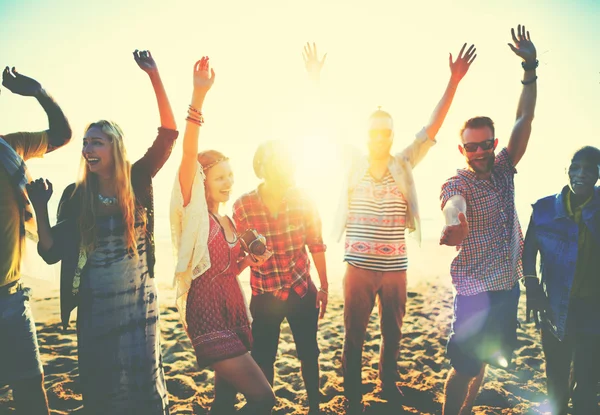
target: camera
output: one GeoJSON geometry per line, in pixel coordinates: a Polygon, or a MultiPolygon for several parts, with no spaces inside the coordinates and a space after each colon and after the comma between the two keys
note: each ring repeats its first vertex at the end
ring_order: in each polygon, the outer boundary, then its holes
{"type": "Polygon", "coordinates": [[[247,253],[256,256],[260,256],[266,253],[266,240],[264,236],[259,234],[255,229],[249,229],[240,235],[240,240],[242,247],[247,253]]]}

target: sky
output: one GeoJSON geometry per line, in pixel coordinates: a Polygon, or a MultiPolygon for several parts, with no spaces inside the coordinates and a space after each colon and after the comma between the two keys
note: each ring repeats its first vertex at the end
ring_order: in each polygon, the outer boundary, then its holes
{"type": "MultiPolygon", "coordinates": [[[[531,202],[560,190],[566,182],[564,171],[574,150],[583,145],[600,145],[599,111],[600,107],[600,2],[596,0],[554,1],[431,1],[411,2],[395,0],[347,1],[308,0],[300,2],[284,0],[226,1],[134,1],[130,0],[94,2],[40,0],[0,1],[0,65],[16,66],[21,73],[34,77],[54,96],[69,118],[74,132],[73,141],[65,148],[29,164],[33,175],[48,177],[56,188],[51,204],[55,208],[64,187],[76,179],[84,128],[88,123],[103,118],[116,120],[124,129],[130,160],[138,159],[154,139],[159,119],[151,84],[132,58],[133,49],[150,49],[157,62],[182,135],[192,90],[192,66],[202,55],[209,55],[217,79],[205,102],[200,149],[215,148],[230,156],[236,179],[232,200],[258,185],[251,168],[253,152],[261,141],[274,138],[287,140],[297,156],[299,184],[307,188],[317,202],[323,219],[326,242],[334,243],[329,236],[341,180],[340,145],[352,145],[366,152],[366,119],[379,106],[393,115],[396,129],[393,151],[401,151],[427,122],[449,79],[448,52],[456,55],[464,42],[476,44],[478,57],[458,89],[454,103],[430,153],[415,171],[425,236],[437,238],[442,226],[439,198],[440,185],[465,163],[458,151],[458,131],[465,120],[478,114],[492,117],[501,146],[506,145],[514,122],[521,85],[520,59],[509,50],[510,28],[525,23],[538,50],[538,102],[530,144],[516,175],[517,206],[523,227],[527,225],[531,202]],[[306,75],[301,54],[306,41],[317,42],[319,54],[328,53],[319,91],[313,91],[306,75]]],[[[47,129],[45,114],[34,99],[17,96],[3,88],[0,98],[0,134],[21,130],[47,129]]],[[[180,143],[155,181],[157,218],[164,218],[157,226],[157,236],[168,238],[168,201],[181,153],[180,143]]]]}

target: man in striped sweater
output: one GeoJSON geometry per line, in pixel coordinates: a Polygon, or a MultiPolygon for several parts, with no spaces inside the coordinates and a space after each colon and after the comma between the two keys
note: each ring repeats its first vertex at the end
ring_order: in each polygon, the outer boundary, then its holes
{"type": "Polygon", "coordinates": [[[344,314],[345,336],[342,360],[345,392],[349,413],[362,412],[361,362],[364,339],[370,315],[378,297],[382,343],[380,353],[379,376],[382,383],[382,397],[390,402],[398,402],[404,397],[396,382],[399,378],[397,368],[401,330],[407,298],[407,255],[404,230],[409,229],[420,241],[419,217],[417,200],[412,170],[423,158],[435,143],[435,138],[449,110],[457,88],[476,56],[473,44],[467,51],[465,43],[455,61],[450,57],[451,76],[443,96],[433,112],[430,122],[417,134],[415,140],[401,152],[395,155],[390,154],[393,138],[393,119],[386,111],[376,110],[369,119],[368,156],[355,158],[352,163],[343,186],[335,232],[339,239],[346,230],[344,260],[348,263],[344,279],[344,314]]]}

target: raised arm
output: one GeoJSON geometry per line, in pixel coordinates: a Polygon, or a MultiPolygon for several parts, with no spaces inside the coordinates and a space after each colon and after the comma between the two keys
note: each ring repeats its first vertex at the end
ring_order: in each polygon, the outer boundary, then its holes
{"type": "Polygon", "coordinates": [[[516,122],[513,128],[507,148],[509,154],[514,167],[520,161],[526,150],[531,132],[532,122],[533,120],[537,97],[536,69],[538,65],[536,49],[530,38],[529,32],[525,30],[525,26],[518,25],[517,34],[511,29],[512,38],[514,45],[510,43],[508,44],[512,51],[523,60],[522,65],[524,70],[522,82],[523,86],[518,105],[516,118],[516,122]]]}
{"type": "Polygon", "coordinates": [[[52,237],[48,211],[48,202],[53,192],[53,188],[52,183],[47,180],[40,178],[26,185],[28,196],[32,204],[36,214],[39,242],[39,249],[45,252],[49,251],[53,247],[54,243],[53,237],[52,237]]]}
{"type": "Polygon", "coordinates": [[[3,72],[3,85],[12,92],[19,95],[35,97],[38,101],[46,113],[48,118],[49,128],[46,132],[48,137],[48,142],[47,153],[63,146],[71,140],[72,132],[69,123],[62,110],[49,94],[42,87],[40,83],[33,79],[18,73],[14,67],[10,70],[7,66],[3,72]]]}
{"type": "Polygon", "coordinates": [[[191,102],[186,120],[186,125],[183,142],[183,153],[179,171],[179,181],[185,207],[190,202],[193,182],[196,173],[198,152],[198,141],[200,128],[203,123],[202,109],[204,100],[207,93],[213,85],[215,77],[215,73],[213,69],[209,72],[209,58],[205,56],[194,65],[193,74],[193,92],[191,102]]]}
{"type": "Polygon", "coordinates": [[[151,51],[141,51],[135,50],[133,53],[134,58],[139,67],[148,74],[154,90],[157,101],[160,116],[161,126],[167,129],[176,130],[176,124],[172,109],[168,98],[157,66],[150,52],[151,51]]]}
{"type": "Polygon", "coordinates": [[[152,84],[155,92],[158,105],[161,122],[161,126],[158,130],[158,134],[151,146],[146,152],[142,158],[135,163],[133,167],[153,177],[158,173],[170,156],[176,139],[178,135],[176,128],[176,124],[171,107],[162,82],[159,73],[157,66],[149,51],[140,51],[136,50],[133,53],[134,58],[139,67],[149,75],[152,84]]]}
{"type": "Polygon", "coordinates": [[[470,45],[465,54],[466,42],[462,47],[455,62],[451,53],[449,55],[449,64],[451,75],[443,95],[441,99],[435,108],[432,114],[429,123],[424,127],[430,140],[434,140],[446,117],[451,105],[460,82],[469,70],[470,66],[476,57],[476,49],[474,45],[470,45]]]}

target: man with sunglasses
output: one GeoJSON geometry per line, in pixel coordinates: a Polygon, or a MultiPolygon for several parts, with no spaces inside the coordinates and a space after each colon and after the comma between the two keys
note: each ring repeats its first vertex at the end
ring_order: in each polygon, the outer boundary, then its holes
{"type": "Polygon", "coordinates": [[[458,253],[451,265],[452,282],[456,291],[452,330],[447,346],[447,352],[452,367],[447,377],[443,415],[469,414],[484,377],[486,363],[505,368],[509,366],[516,339],[518,301],[520,292],[518,281],[523,275],[521,257],[523,238],[515,208],[514,183],[515,167],[524,154],[529,140],[537,97],[536,74],[536,50],[524,26],[519,25],[516,33],[511,29],[514,45],[509,44],[512,51],[523,60],[522,90],[518,105],[516,122],[507,146],[495,155],[498,141],[495,137],[494,123],[487,117],[475,117],[466,122],[460,132],[462,144],[458,147],[468,166],[443,184],[440,196],[446,223],[439,243],[457,247],[458,253]]]}
{"type": "Polygon", "coordinates": [[[598,391],[597,386],[600,381],[600,301],[600,279],[598,273],[600,265],[600,188],[595,186],[599,179],[600,153],[598,148],[588,146],[575,151],[567,171],[569,183],[557,194],[545,197],[535,203],[525,239],[523,254],[524,281],[527,298],[527,323],[532,313],[537,326],[541,325],[541,340],[546,362],[547,389],[552,415],[566,415],[571,391],[570,382],[571,367],[573,363],[575,388],[572,395],[574,414],[598,414],[598,391]],[[539,252],[541,281],[537,278],[536,265],[539,252]]]}
{"type": "MultiPolygon", "coordinates": [[[[418,205],[412,170],[420,162],[435,143],[435,138],[448,112],[459,84],[476,57],[474,45],[464,44],[455,61],[450,53],[449,64],[451,75],[445,91],[434,111],[428,124],[417,134],[416,139],[397,155],[390,154],[394,137],[392,116],[379,108],[369,117],[368,157],[354,157],[343,185],[334,234],[339,240],[346,231],[344,259],[347,265],[344,281],[344,315],[345,335],[342,362],[344,377],[344,387],[349,413],[362,412],[362,351],[368,322],[376,300],[378,298],[382,342],[380,354],[379,375],[382,385],[382,397],[390,402],[398,402],[404,397],[396,383],[399,379],[397,368],[402,325],[407,301],[407,255],[405,239],[405,229],[414,232],[420,243],[420,229],[418,205]]],[[[318,60],[315,50],[308,45],[305,49],[306,67],[320,71],[323,61],[318,60]]]]}

